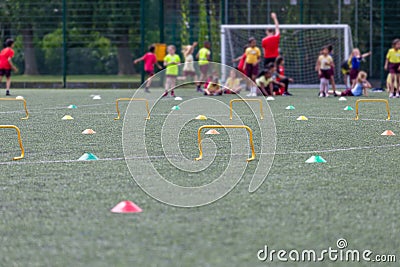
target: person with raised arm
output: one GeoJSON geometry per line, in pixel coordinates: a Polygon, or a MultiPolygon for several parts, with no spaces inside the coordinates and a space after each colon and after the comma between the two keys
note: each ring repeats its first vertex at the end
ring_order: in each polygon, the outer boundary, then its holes
{"type": "Polygon", "coordinates": [[[279,22],[276,13],[272,12],[271,17],[274,22],[275,26],[275,28],[270,28],[266,29],[266,36],[262,41],[262,46],[264,54],[264,65],[265,69],[267,67],[269,63],[275,63],[276,59],[280,54],[279,52],[280,36],[279,22]]]}

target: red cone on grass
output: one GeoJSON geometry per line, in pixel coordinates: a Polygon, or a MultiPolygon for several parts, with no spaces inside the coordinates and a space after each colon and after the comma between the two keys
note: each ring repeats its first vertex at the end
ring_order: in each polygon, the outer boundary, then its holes
{"type": "Polygon", "coordinates": [[[142,212],[142,209],[134,203],[130,201],[123,201],[119,203],[112,209],[111,208],[111,212],[116,213],[137,213],[142,212]]]}
{"type": "Polygon", "coordinates": [[[386,136],[391,136],[395,135],[393,131],[389,130],[384,131],[381,135],[386,136]]]}

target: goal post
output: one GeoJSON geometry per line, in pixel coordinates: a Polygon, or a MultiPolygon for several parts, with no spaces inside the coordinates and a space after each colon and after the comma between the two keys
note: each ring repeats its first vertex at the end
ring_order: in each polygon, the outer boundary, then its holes
{"type": "MultiPolygon", "coordinates": [[[[280,51],[285,60],[285,72],[286,76],[294,78],[294,86],[301,88],[316,87],[319,83],[318,75],[315,70],[315,64],[319,55],[320,51],[323,46],[331,44],[334,50],[332,55],[335,63],[335,80],[337,84],[344,86],[341,70],[341,65],[343,61],[347,59],[353,48],[351,29],[349,25],[345,24],[309,24],[305,25],[295,24],[284,24],[279,26],[281,32],[280,51]]],[[[261,41],[265,36],[265,30],[269,28],[275,28],[275,25],[267,25],[259,24],[255,25],[247,24],[236,24],[232,25],[221,25],[221,63],[230,66],[237,66],[231,61],[244,53],[243,47],[247,44],[249,37],[255,37],[257,41],[257,45],[262,51],[261,41]]],[[[222,73],[223,78],[227,75],[222,73]]],[[[260,66],[263,67],[263,61],[260,66]]]]}

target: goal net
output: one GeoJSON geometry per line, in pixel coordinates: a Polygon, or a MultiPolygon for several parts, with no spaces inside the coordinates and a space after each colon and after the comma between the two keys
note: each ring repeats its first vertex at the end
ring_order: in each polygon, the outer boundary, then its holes
{"type": "MultiPolygon", "coordinates": [[[[314,87],[319,84],[319,79],[315,69],[315,65],[318,57],[323,46],[331,44],[334,50],[332,56],[335,63],[335,79],[336,83],[344,85],[341,70],[341,65],[344,60],[348,59],[350,53],[353,48],[351,33],[351,28],[347,25],[338,25],[280,25],[281,36],[280,47],[280,51],[285,60],[285,75],[294,79],[296,87],[314,87]]],[[[255,37],[257,41],[257,45],[262,51],[261,41],[265,36],[265,30],[268,28],[274,28],[274,25],[221,25],[221,63],[237,67],[232,63],[232,59],[236,58],[243,54],[245,45],[247,44],[249,37],[255,37]]],[[[263,68],[263,60],[259,65],[263,68]]]]}

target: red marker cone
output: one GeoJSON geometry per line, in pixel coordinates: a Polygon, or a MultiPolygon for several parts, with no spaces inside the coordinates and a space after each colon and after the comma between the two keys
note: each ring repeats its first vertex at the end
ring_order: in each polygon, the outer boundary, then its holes
{"type": "Polygon", "coordinates": [[[393,131],[389,130],[387,130],[385,131],[380,135],[388,136],[391,136],[395,135],[393,131]]]}
{"type": "Polygon", "coordinates": [[[111,208],[111,212],[116,213],[135,213],[142,212],[142,209],[134,203],[130,201],[123,201],[119,203],[112,209],[111,208]]]}

